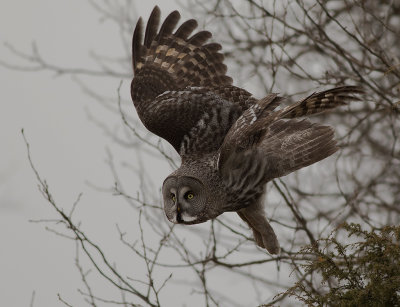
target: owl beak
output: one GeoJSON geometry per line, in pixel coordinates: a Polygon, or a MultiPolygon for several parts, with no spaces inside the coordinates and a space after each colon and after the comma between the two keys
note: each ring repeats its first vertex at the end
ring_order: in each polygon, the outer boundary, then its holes
{"type": "Polygon", "coordinates": [[[181,215],[182,211],[180,206],[178,202],[177,204],[177,214],[176,218],[178,223],[182,223],[184,222],[181,215]]]}

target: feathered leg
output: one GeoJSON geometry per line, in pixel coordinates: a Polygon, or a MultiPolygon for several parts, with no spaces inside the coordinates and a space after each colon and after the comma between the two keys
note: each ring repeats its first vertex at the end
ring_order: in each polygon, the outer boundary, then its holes
{"type": "Polygon", "coordinates": [[[240,218],[244,220],[249,226],[253,231],[254,238],[257,245],[268,250],[269,253],[274,254],[278,254],[280,251],[280,247],[275,233],[273,229],[269,223],[266,217],[264,210],[264,196],[261,196],[256,202],[246,208],[242,209],[237,212],[240,218]]]}

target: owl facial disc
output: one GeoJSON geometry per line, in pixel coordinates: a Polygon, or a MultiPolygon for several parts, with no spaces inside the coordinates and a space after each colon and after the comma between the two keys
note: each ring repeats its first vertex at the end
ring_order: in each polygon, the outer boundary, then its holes
{"type": "Polygon", "coordinates": [[[205,197],[203,184],[198,179],[187,176],[169,176],[164,182],[163,188],[164,208],[167,218],[172,222],[178,224],[193,224],[200,223],[204,221],[201,217],[206,207],[205,204],[205,197]]]}

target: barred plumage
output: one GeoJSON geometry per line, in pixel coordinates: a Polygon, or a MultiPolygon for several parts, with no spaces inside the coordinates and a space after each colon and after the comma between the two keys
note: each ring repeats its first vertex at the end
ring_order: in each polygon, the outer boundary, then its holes
{"type": "Polygon", "coordinates": [[[307,97],[294,104],[283,109],[281,117],[284,118],[293,118],[311,115],[325,111],[346,104],[350,101],[359,100],[359,98],[354,96],[354,94],[362,94],[363,92],[361,88],[356,86],[342,86],[331,89],[322,92],[314,93],[307,97]]]}
{"type": "Polygon", "coordinates": [[[168,141],[182,157],[182,165],[165,179],[163,186],[164,208],[167,218],[173,223],[196,224],[214,218],[226,211],[235,211],[252,228],[256,244],[272,253],[279,253],[279,246],[276,236],[265,215],[263,205],[266,182],[319,161],[333,154],[338,148],[333,136],[332,128],[296,118],[322,112],[358,99],[355,95],[362,92],[360,88],[353,86],[344,86],[313,94],[288,107],[276,110],[283,98],[275,94],[269,94],[265,98],[258,100],[245,90],[232,85],[232,79],[227,75],[220,44],[206,42],[212,37],[209,31],[200,31],[192,35],[198,23],[193,19],[185,21],[174,31],[180,19],[180,13],[175,11],[168,15],[160,27],[160,9],[156,6],[151,13],[143,37],[143,26],[141,17],[134,31],[132,45],[132,58],[134,77],[131,87],[132,98],[140,119],[149,130],[168,141]]]}

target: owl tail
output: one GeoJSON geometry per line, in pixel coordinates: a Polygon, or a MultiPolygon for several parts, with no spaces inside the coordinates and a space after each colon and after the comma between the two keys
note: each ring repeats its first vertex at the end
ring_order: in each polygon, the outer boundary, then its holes
{"type": "Polygon", "coordinates": [[[207,31],[201,31],[191,36],[198,23],[193,19],[187,20],[173,33],[180,18],[179,11],[174,11],[168,15],[158,31],[160,19],[160,9],[156,5],[148,20],[143,41],[142,24],[142,18],[139,19],[134,32],[132,44],[134,78],[131,87],[133,101],[146,101],[152,99],[166,91],[179,90],[189,86],[199,87],[228,85],[232,84],[232,79],[225,75],[227,69],[223,62],[223,56],[219,51],[222,45],[215,43],[205,43],[213,36],[207,31]]]}

